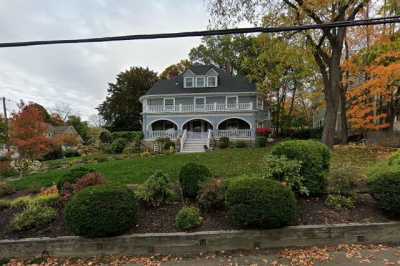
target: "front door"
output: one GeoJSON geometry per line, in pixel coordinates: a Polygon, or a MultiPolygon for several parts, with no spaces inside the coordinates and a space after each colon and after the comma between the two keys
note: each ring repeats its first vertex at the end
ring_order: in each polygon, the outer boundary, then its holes
{"type": "Polygon", "coordinates": [[[211,129],[212,127],[207,121],[196,119],[196,120],[189,121],[187,125],[188,137],[191,138],[206,138],[208,133],[208,129],[211,129]]]}

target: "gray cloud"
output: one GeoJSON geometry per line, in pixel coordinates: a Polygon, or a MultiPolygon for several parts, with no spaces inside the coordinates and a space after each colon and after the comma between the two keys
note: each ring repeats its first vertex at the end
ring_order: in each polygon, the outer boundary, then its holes
{"type": "MultiPolygon", "coordinates": [[[[167,66],[187,57],[189,50],[200,42],[199,37],[169,40],[154,40],[90,44],[32,47],[0,49],[0,95],[15,100],[36,101],[50,108],[60,102],[69,104],[73,110],[86,118],[96,112],[94,108],[105,99],[108,82],[113,82],[117,73],[131,66],[143,66],[159,72],[167,66]]],[[[204,2],[197,0],[135,0],[84,0],[57,1],[51,0],[1,0],[0,5],[0,42],[68,38],[92,37],[147,33],[195,30],[207,28],[208,18],[204,2]]]]}

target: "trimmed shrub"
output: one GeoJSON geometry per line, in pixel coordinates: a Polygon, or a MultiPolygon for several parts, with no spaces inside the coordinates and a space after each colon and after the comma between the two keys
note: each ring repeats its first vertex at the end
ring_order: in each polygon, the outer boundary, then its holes
{"type": "Polygon", "coordinates": [[[184,197],[189,198],[196,199],[201,184],[202,183],[212,177],[210,170],[206,166],[193,163],[188,163],[181,168],[179,175],[179,180],[182,191],[184,197]]]}
{"type": "Polygon", "coordinates": [[[291,160],[299,160],[302,164],[301,170],[300,172],[304,179],[304,185],[308,190],[310,194],[314,196],[322,194],[325,190],[326,184],[326,176],[329,170],[330,156],[330,151],[328,147],[320,142],[309,140],[288,140],[275,145],[272,149],[272,154],[278,156],[284,156],[291,160]]]}
{"type": "Polygon", "coordinates": [[[0,180],[0,197],[6,196],[14,193],[15,191],[14,187],[10,185],[10,184],[6,182],[1,182],[0,180]]]}
{"type": "Polygon", "coordinates": [[[63,194],[65,184],[67,183],[70,185],[66,185],[70,187],[73,184],[80,178],[90,173],[95,171],[91,168],[90,168],[82,166],[80,167],[72,168],[59,179],[57,183],[57,188],[61,194],[62,192],[63,194]]]}
{"type": "Polygon", "coordinates": [[[202,185],[198,197],[198,202],[201,209],[208,211],[224,208],[224,204],[226,187],[222,178],[213,178],[207,182],[202,185]]]}
{"type": "Polygon", "coordinates": [[[22,231],[34,228],[40,228],[45,226],[52,222],[56,218],[57,214],[56,210],[50,207],[44,206],[40,204],[30,204],[20,213],[16,214],[14,218],[11,221],[9,226],[12,231],[22,231]]]}
{"type": "Polygon", "coordinates": [[[118,138],[114,140],[111,145],[111,149],[112,153],[117,154],[118,154],[122,153],[128,142],[126,139],[122,138],[118,138]]]}
{"type": "Polygon", "coordinates": [[[100,174],[96,172],[91,172],[77,180],[73,186],[74,193],[76,193],[82,190],[87,187],[92,186],[100,185],[105,184],[105,178],[100,174]]]}
{"type": "Polygon", "coordinates": [[[236,224],[242,227],[265,228],[277,228],[287,225],[294,220],[296,213],[296,200],[294,194],[289,188],[285,187],[277,181],[260,178],[248,177],[241,177],[231,180],[228,184],[226,195],[226,205],[229,211],[232,221],[236,224]]]}
{"type": "Polygon", "coordinates": [[[400,166],[394,166],[390,167],[386,166],[383,166],[372,170],[368,175],[368,187],[372,196],[376,199],[380,208],[392,215],[400,215],[400,166]]]}
{"type": "Polygon", "coordinates": [[[140,153],[141,149],[141,145],[140,141],[135,141],[130,143],[124,148],[123,153],[124,154],[135,154],[140,153]]]}
{"type": "Polygon", "coordinates": [[[64,213],[65,224],[74,234],[87,237],[103,237],[119,235],[127,231],[135,224],[136,220],[137,204],[135,194],[126,188],[118,187],[98,186],[89,187],[75,194],[67,204],[64,213]]]}
{"type": "Polygon", "coordinates": [[[111,133],[107,130],[104,130],[100,133],[99,138],[100,142],[103,144],[108,144],[112,143],[112,137],[111,133]]]}
{"type": "Polygon", "coordinates": [[[219,148],[224,149],[229,147],[230,145],[230,139],[227,137],[222,137],[219,139],[218,146],[219,148]]]}
{"type": "Polygon", "coordinates": [[[281,156],[267,155],[264,159],[264,166],[263,177],[269,179],[273,179],[278,181],[286,185],[294,191],[294,192],[305,195],[308,195],[309,193],[308,189],[304,185],[304,179],[300,172],[302,165],[300,161],[287,159],[285,156],[281,156]]]}
{"type": "Polygon", "coordinates": [[[165,203],[172,198],[174,194],[171,188],[171,182],[169,177],[161,172],[162,171],[157,171],[152,175],[141,185],[140,185],[137,193],[137,197],[149,205],[155,207],[157,207],[165,203]]]}
{"type": "Polygon", "coordinates": [[[201,225],[203,219],[200,215],[199,209],[192,207],[185,207],[180,210],[176,216],[176,226],[178,229],[186,231],[197,227],[201,225]]]}

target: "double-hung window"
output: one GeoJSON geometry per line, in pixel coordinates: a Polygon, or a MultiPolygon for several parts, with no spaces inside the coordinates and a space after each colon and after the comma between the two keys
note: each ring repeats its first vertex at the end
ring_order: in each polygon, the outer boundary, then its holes
{"type": "Polygon", "coordinates": [[[175,109],[175,98],[164,98],[163,101],[163,106],[165,111],[174,111],[175,109]]]}
{"type": "Polygon", "coordinates": [[[217,77],[215,76],[208,76],[207,79],[207,86],[210,87],[217,87],[217,77]]]}
{"type": "Polygon", "coordinates": [[[196,87],[203,88],[201,87],[205,87],[205,83],[206,81],[204,76],[199,76],[197,77],[196,78],[196,87]]]}
{"type": "Polygon", "coordinates": [[[193,88],[194,86],[194,78],[192,77],[184,77],[184,87],[187,88],[193,88]]]}
{"type": "Polygon", "coordinates": [[[195,110],[205,110],[206,101],[206,97],[195,97],[194,100],[194,104],[195,110]]]}
{"type": "Polygon", "coordinates": [[[261,96],[257,96],[256,101],[258,111],[259,110],[263,110],[264,108],[264,102],[262,97],[261,96]]]}
{"type": "Polygon", "coordinates": [[[234,109],[238,108],[238,96],[226,96],[226,108],[229,109],[234,109]]]}

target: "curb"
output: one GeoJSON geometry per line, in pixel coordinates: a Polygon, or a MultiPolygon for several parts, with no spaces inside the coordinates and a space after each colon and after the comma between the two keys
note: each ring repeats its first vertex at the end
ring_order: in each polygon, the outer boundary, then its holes
{"type": "Polygon", "coordinates": [[[67,236],[51,238],[46,237],[40,238],[30,238],[15,240],[0,240],[0,257],[33,257],[45,255],[56,256],[88,257],[110,255],[142,256],[151,255],[169,255],[184,256],[197,255],[201,253],[224,251],[279,248],[316,246],[359,243],[367,244],[371,243],[400,243],[400,222],[390,222],[388,223],[350,224],[316,225],[292,226],[279,229],[262,230],[207,231],[188,233],[181,232],[175,233],[151,233],[126,235],[108,238],[89,239],[75,236],[67,236]]]}

